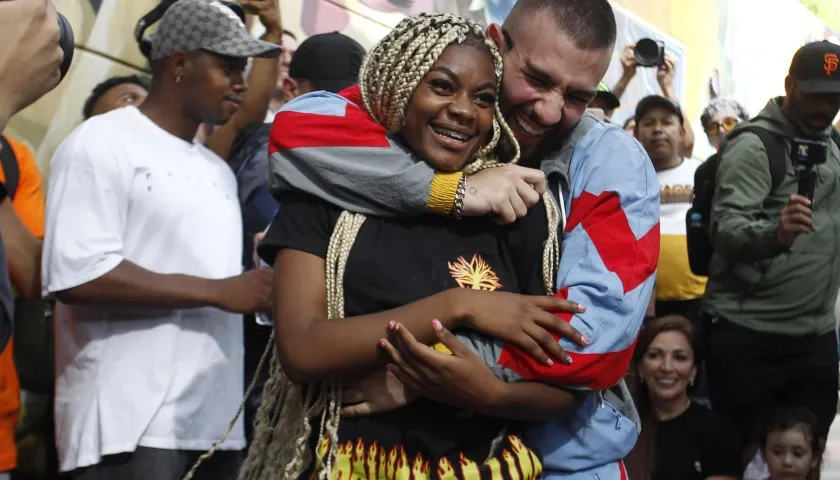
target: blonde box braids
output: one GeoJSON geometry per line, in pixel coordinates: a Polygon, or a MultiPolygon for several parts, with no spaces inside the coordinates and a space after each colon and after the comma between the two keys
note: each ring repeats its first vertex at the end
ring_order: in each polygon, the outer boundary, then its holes
{"type": "MultiPolygon", "coordinates": [[[[258,368],[258,372],[269,355],[269,378],[264,387],[262,404],[257,414],[253,441],[237,480],[296,480],[314,461],[318,479],[330,480],[338,448],[338,429],[341,405],[341,389],[339,385],[327,384],[301,386],[290,382],[279,362],[272,333],[258,368]],[[311,419],[321,419],[317,450],[326,450],[323,459],[311,452],[308,444],[312,431],[311,419]]],[[[413,16],[403,20],[367,54],[360,69],[359,80],[363,107],[370,116],[392,133],[398,133],[403,126],[407,105],[414,91],[448,45],[464,42],[469,34],[483,40],[494,61],[497,86],[501,80],[502,58],[495,44],[489,39],[481,26],[464,18],[448,14],[431,13],[413,16]]],[[[331,236],[325,261],[328,319],[344,318],[343,277],[350,251],[365,219],[364,215],[344,211],[340,214],[331,236]]],[[[467,174],[502,165],[495,154],[503,134],[516,153],[507,163],[517,163],[519,156],[519,146],[496,103],[492,138],[474,156],[463,171],[467,174]]],[[[547,294],[554,294],[554,280],[559,259],[558,225],[560,216],[553,198],[549,193],[543,196],[548,218],[548,236],[543,253],[543,276],[547,294]]],[[[209,458],[228,433],[229,429],[193,467],[183,480],[190,480],[201,462],[209,458]]],[[[256,374],[244,398],[253,390],[257,378],[256,374]]],[[[231,426],[242,411],[241,405],[231,426]]]]}

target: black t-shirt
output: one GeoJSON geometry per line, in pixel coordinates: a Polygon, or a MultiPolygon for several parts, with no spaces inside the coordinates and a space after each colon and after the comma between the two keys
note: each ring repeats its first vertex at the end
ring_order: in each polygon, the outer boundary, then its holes
{"type": "Polygon", "coordinates": [[[743,473],[742,462],[737,431],[730,420],[693,401],[688,409],[681,415],[671,420],[659,423],[656,442],[654,480],[703,480],[712,476],[731,476],[740,478],[743,473]]]}
{"type": "MultiPolygon", "coordinates": [[[[544,206],[540,202],[525,218],[510,226],[499,226],[489,219],[467,219],[456,221],[431,215],[412,219],[366,218],[350,251],[344,278],[345,315],[349,317],[393,309],[455,287],[537,294],[544,294],[541,269],[543,243],[548,235],[544,206]]],[[[542,468],[536,453],[527,448],[516,434],[520,426],[427,400],[422,399],[395,411],[358,418],[342,418],[339,430],[341,446],[336,464],[342,478],[349,478],[349,469],[358,464],[353,478],[386,478],[382,475],[368,475],[361,462],[353,461],[354,452],[364,452],[364,458],[378,458],[392,467],[404,459],[409,469],[418,461],[428,467],[432,479],[442,477],[451,468],[456,478],[484,478],[469,472],[484,462],[494,437],[506,426],[507,432],[495,458],[489,465],[500,474],[492,478],[538,478],[542,468]]],[[[311,196],[296,194],[285,198],[257,253],[270,265],[280,249],[290,248],[325,258],[330,237],[341,210],[311,196]]]]}

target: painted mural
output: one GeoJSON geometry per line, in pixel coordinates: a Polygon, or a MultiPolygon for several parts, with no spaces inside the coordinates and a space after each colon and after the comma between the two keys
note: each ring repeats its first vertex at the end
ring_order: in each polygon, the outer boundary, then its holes
{"type": "MultiPolygon", "coordinates": [[[[689,118],[697,119],[708,100],[717,95],[735,97],[754,114],[773,96],[783,94],[783,80],[794,51],[805,42],[817,39],[838,41],[838,37],[795,0],[613,0],[618,26],[618,42],[605,82],[613,85],[621,74],[619,55],[625,45],[647,37],[665,42],[667,51],[677,59],[676,91],[689,118]],[[762,14],[760,22],[755,15],[759,10],[762,14]]],[[[77,48],[70,74],[57,89],[13,119],[6,133],[31,145],[45,173],[55,148],[81,120],[81,106],[94,85],[111,76],[141,72],[146,66],[132,35],[136,21],[157,4],[158,0],[63,0],[56,5],[70,21],[76,33],[77,48]]],[[[280,0],[286,28],[302,38],[316,33],[339,31],[355,38],[366,47],[371,46],[406,15],[430,11],[456,13],[483,23],[502,22],[516,0],[280,0]]],[[[658,91],[653,69],[641,69],[622,99],[623,107],[616,112],[615,121],[621,121],[631,115],[635,104],[641,97],[658,91]]],[[[709,151],[698,121],[692,122],[698,140],[695,154],[702,157],[709,151]]]]}

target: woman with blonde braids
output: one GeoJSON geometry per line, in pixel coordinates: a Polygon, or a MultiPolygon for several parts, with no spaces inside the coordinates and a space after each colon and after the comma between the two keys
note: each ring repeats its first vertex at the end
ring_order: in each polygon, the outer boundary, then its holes
{"type": "MultiPolygon", "coordinates": [[[[274,319],[277,348],[257,422],[255,439],[239,478],[245,480],[316,478],[414,479],[433,478],[538,478],[543,470],[539,456],[517,435],[525,422],[559,417],[576,407],[576,394],[555,387],[521,380],[525,373],[495,364],[501,347],[507,342],[534,353],[548,369],[554,364],[541,349],[568,362],[567,357],[544,327],[585,344],[578,333],[546,311],[559,306],[581,311],[545,294],[552,291],[558,248],[555,234],[559,218],[554,203],[538,204],[526,218],[511,226],[499,226],[490,219],[450,220],[427,214],[407,221],[356,215],[300,193],[281,198],[281,208],[259,248],[261,259],[274,266],[274,319]],[[462,344],[443,337],[454,353],[446,387],[450,398],[416,398],[382,368],[387,358],[384,337],[399,326],[427,345],[442,339],[443,328],[454,329],[462,344]],[[362,379],[379,384],[401,399],[399,408],[363,417],[340,416],[342,387],[362,379]],[[474,315],[480,309],[496,315],[474,315]]],[[[371,155],[416,155],[445,172],[474,171],[494,165],[503,141],[516,153],[519,149],[499,111],[496,96],[502,68],[500,54],[478,25],[455,16],[435,14],[407,18],[370,51],[361,68],[360,85],[335,95],[319,92],[294,99],[276,116],[270,149],[287,155],[341,155],[360,147],[371,155]]]]}

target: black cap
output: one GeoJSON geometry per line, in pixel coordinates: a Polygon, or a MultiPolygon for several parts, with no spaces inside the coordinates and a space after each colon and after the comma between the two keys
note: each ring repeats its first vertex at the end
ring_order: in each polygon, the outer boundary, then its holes
{"type": "Polygon", "coordinates": [[[296,50],[289,65],[289,76],[293,78],[305,79],[311,82],[316,89],[336,93],[357,83],[360,68],[366,52],[359,43],[347,36],[337,32],[331,32],[312,36],[303,41],[296,50]]]}
{"type": "Polygon", "coordinates": [[[600,100],[607,109],[617,109],[621,105],[619,100],[611,91],[607,84],[601,81],[596,89],[596,99],[600,100]]]}
{"type": "Polygon", "coordinates": [[[667,98],[657,95],[651,95],[642,99],[637,105],[634,117],[638,125],[647,112],[654,108],[660,108],[672,112],[678,116],[681,124],[683,123],[683,114],[678,104],[667,98]]]}
{"type": "Polygon", "coordinates": [[[825,40],[807,44],[799,49],[794,56],[790,67],[789,74],[799,89],[808,94],[833,93],[840,93],[840,70],[840,46],[825,40]]]}

